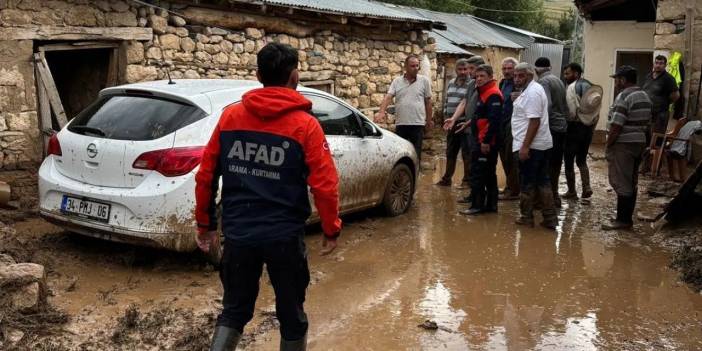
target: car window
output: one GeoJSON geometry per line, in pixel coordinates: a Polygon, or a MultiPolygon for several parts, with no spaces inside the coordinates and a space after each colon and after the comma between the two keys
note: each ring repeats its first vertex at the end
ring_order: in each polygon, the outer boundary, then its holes
{"type": "Polygon", "coordinates": [[[379,129],[379,128],[366,119],[365,118],[361,118],[362,123],[365,134],[365,136],[372,137],[382,137],[382,133],[379,129]]]}
{"type": "Polygon", "coordinates": [[[305,97],[311,101],[313,105],[311,113],[318,119],[326,135],[338,135],[363,137],[362,131],[354,112],[348,108],[330,99],[314,95],[306,95],[305,97]]]}
{"type": "Polygon", "coordinates": [[[152,140],[160,138],[207,116],[205,112],[197,107],[177,101],[148,96],[119,95],[103,97],[77,115],[68,127],[70,131],[81,134],[88,134],[111,139],[124,140],[152,140]]]}

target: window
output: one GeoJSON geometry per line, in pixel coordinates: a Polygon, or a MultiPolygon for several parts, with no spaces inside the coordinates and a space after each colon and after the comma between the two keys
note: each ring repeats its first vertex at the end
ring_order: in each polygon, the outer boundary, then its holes
{"type": "Polygon", "coordinates": [[[312,103],[312,113],[319,121],[326,135],[332,135],[353,136],[362,137],[363,135],[356,116],[352,110],[330,99],[314,95],[305,95],[312,103]]]}
{"type": "Polygon", "coordinates": [[[89,134],[111,139],[124,140],[152,140],[160,138],[207,116],[205,112],[197,107],[180,102],[149,96],[108,96],[100,99],[77,115],[68,128],[71,132],[82,134],[89,134]]]}
{"type": "Polygon", "coordinates": [[[370,137],[382,137],[382,133],[379,129],[379,128],[366,119],[365,118],[361,118],[362,123],[365,134],[365,136],[370,137]]]}

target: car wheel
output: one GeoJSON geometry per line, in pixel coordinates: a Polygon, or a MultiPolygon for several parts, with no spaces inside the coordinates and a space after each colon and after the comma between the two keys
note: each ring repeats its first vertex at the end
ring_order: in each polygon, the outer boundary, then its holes
{"type": "Polygon", "coordinates": [[[411,205],[414,192],[414,179],[410,168],[404,164],[397,164],[392,170],[389,179],[388,184],[385,190],[382,206],[387,215],[392,216],[397,216],[406,212],[411,205]]]}

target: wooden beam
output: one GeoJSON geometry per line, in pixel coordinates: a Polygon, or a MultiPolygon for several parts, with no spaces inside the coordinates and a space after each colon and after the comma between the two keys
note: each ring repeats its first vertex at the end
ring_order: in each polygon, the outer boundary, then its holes
{"type": "Polygon", "coordinates": [[[50,44],[39,47],[39,51],[56,51],[75,50],[96,49],[115,48],[120,45],[116,43],[73,43],[71,44],[50,44]]]}
{"type": "Polygon", "coordinates": [[[39,76],[47,94],[51,107],[57,119],[60,128],[67,124],[67,117],[64,110],[56,87],[48,65],[42,52],[34,54],[35,66],[39,73],[39,76]]]}
{"type": "Polygon", "coordinates": [[[37,67],[35,66],[36,85],[37,89],[39,119],[41,132],[42,132],[43,146],[42,153],[45,158],[48,145],[48,141],[53,129],[50,104],[41,76],[37,67]]]}
{"type": "Polygon", "coordinates": [[[621,4],[626,2],[628,0],[594,0],[590,2],[582,5],[583,11],[588,12],[588,13],[597,10],[621,4]]]}
{"type": "Polygon", "coordinates": [[[131,27],[99,27],[95,28],[91,27],[69,27],[47,26],[34,26],[36,27],[16,28],[0,28],[0,38],[7,40],[130,40],[147,41],[152,39],[153,33],[151,28],[131,27]]]}

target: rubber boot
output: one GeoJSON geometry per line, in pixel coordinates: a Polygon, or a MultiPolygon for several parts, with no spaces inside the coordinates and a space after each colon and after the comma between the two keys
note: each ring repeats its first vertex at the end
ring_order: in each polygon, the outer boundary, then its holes
{"type": "Polygon", "coordinates": [[[566,170],[565,175],[567,183],[567,187],[568,189],[566,193],[562,195],[563,200],[564,199],[576,199],[578,198],[577,193],[575,182],[575,174],[574,170],[566,170]]]}
{"type": "Polygon", "coordinates": [[[235,329],[223,326],[217,326],[214,333],[211,344],[210,351],[234,351],[236,348],[241,337],[241,334],[235,329]]]}
{"type": "Polygon", "coordinates": [[[628,229],[632,228],[633,224],[632,216],[635,204],[635,197],[617,196],[617,214],[616,219],[612,220],[608,223],[602,224],[601,228],[604,230],[611,230],[628,229]]]}
{"type": "Polygon", "coordinates": [[[523,188],[519,196],[520,198],[519,207],[520,205],[520,215],[515,222],[516,224],[523,225],[534,226],[533,214],[534,206],[534,189],[523,190],[523,188]]]}
{"type": "Polygon", "coordinates": [[[306,339],[306,334],[302,339],[289,341],[282,338],[281,337],[280,346],[280,351],[305,351],[306,349],[307,344],[306,339]]]}
{"type": "Polygon", "coordinates": [[[542,226],[549,229],[556,229],[558,224],[558,220],[554,202],[556,200],[554,199],[552,189],[547,186],[544,186],[537,189],[539,193],[541,200],[543,221],[541,223],[542,226]]]}
{"type": "Polygon", "coordinates": [[[582,165],[584,166],[579,166],[580,176],[581,174],[582,190],[582,198],[585,199],[590,198],[593,194],[590,181],[590,174],[589,169],[587,165],[582,165]]]}
{"type": "Polygon", "coordinates": [[[442,186],[450,186],[451,184],[451,179],[455,171],[457,161],[455,159],[451,160],[447,159],[446,164],[446,168],[445,173],[441,179],[442,180],[438,181],[435,185],[442,186]]]}

